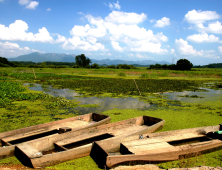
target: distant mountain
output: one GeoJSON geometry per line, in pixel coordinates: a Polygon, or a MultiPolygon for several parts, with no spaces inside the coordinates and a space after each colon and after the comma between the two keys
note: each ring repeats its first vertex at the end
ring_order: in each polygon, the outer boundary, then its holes
{"type": "Polygon", "coordinates": [[[171,63],[164,61],[156,61],[150,60],[134,61],[119,60],[115,60],[105,59],[101,60],[91,59],[92,63],[93,65],[93,63],[97,63],[99,65],[116,65],[121,64],[136,65],[147,65],[147,66],[158,63],[159,64],[163,65],[164,64],[169,64],[167,65],[171,64],[171,63]]]}
{"type": "Polygon", "coordinates": [[[51,61],[58,62],[75,62],[75,55],[71,55],[55,53],[50,53],[42,54],[38,52],[35,52],[30,54],[24,55],[22,55],[15,58],[8,58],[9,61],[30,61],[38,63],[39,62],[51,61]]]}
{"type": "MultiPolygon", "coordinates": [[[[58,62],[75,62],[75,55],[60,54],[58,53],[50,53],[42,54],[38,52],[34,52],[34,53],[19,56],[15,58],[8,58],[9,61],[31,61],[36,63],[41,62],[49,61],[58,62]]],[[[147,66],[158,63],[159,64],[163,65],[164,64],[171,64],[171,63],[164,61],[158,61],[148,60],[136,61],[118,60],[102,59],[104,60],[89,59],[93,62],[91,64],[97,63],[99,65],[116,65],[121,64],[136,65],[147,66]]]]}

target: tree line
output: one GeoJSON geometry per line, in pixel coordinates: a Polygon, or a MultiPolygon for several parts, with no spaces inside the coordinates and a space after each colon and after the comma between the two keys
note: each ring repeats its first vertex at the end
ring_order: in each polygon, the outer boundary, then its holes
{"type": "Polygon", "coordinates": [[[194,66],[193,65],[189,60],[185,59],[182,59],[178,60],[176,64],[166,65],[168,64],[160,65],[162,64],[149,65],[151,66],[147,69],[164,69],[168,70],[166,69],[171,70],[192,70],[190,69],[194,66]]]}
{"type": "MultiPolygon", "coordinates": [[[[121,64],[120,64],[116,66],[114,65],[104,66],[100,66],[96,63],[95,63],[91,65],[89,64],[92,63],[90,59],[85,56],[85,55],[86,54],[76,55],[75,60],[77,62],[51,62],[53,61],[40,62],[36,63],[31,61],[15,61],[11,62],[6,59],[7,58],[1,57],[0,58],[0,67],[22,67],[41,68],[90,68],[97,69],[102,68],[123,69],[134,69],[138,68],[133,65],[121,64]]],[[[194,68],[222,68],[222,63],[216,63],[203,66],[193,66],[193,65],[189,60],[185,59],[179,59],[176,64],[166,65],[168,64],[160,65],[162,64],[149,65],[151,66],[146,69],[159,69],[178,70],[191,70],[192,66],[194,68]]]]}

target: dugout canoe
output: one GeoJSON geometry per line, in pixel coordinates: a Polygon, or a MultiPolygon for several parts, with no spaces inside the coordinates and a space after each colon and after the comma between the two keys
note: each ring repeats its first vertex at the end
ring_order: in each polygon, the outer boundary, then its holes
{"type": "Polygon", "coordinates": [[[40,168],[48,166],[53,165],[73,159],[88,156],[90,153],[93,141],[106,141],[114,147],[118,147],[119,140],[128,136],[146,133],[150,133],[162,128],[165,121],[161,119],[147,116],[141,116],[139,117],[133,118],[117,122],[99,126],[86,129],[75,132],[68,132],[59,136],[59,138],[54,137],[47,139],[42,139],[38,141],[32,141],[17,145],[15,149],[15,155],[17,158],[23,165],[34,168],[40,168]]]}
{"type": "Polygon", "coordinates": [[[119,144],[118,150],[113,150],[105,141],[101,142],[94,142],[91,151],[90,155],[98,165],[98,166],[103,168],[105,167],[109,168],[114,167],[120,165],[139,164],[144,163],[159,163],[177,160],[192,157],[222,149],[222,124],[219,125],[203,127],[186,129],[170,131],[155,133],[150,134],[141,136],[134,136],[137,140],[132,140],[132,138],[124,138],[119,144]]]}
{"type": "Polygon", "coordinates": [[[104,124],[105,124],[109,123],[111,119],[109,116],[95,113],[89,113],[89,114],[73,117],[66,119],[51,122],[37,125],[23,128],[6,132],[0,133],[0,159],[6,158],[14,155],[14,153],[15,145],[21,143],[27,142],[33,140],[37,140],[43,138],[57,137],[63,133],[70,131],[74,132],[79,130],[86,129],[104,124]]]}

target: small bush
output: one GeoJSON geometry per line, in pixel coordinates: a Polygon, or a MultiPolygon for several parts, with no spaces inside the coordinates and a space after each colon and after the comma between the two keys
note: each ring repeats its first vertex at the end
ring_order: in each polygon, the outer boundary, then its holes
{"type": "Polygon", "coordinates": [[[155,73],[147,74],[149,73],[142,73],[140,77],[141,78],[150,78],[150,79],[154,78],[158,78],[158,75],[155,73]]]}
{"type": "Polygon", "coordinates": [[[140,77],[143,78],[150,78],[150,75],[147,73],[142,73],[140,77]]]}
{"type": "Polygon", "coordinates": [[[117,76],[126,77],[126,73],[122,72],[121,72],[117,74],[119,75],[117,76]]]}

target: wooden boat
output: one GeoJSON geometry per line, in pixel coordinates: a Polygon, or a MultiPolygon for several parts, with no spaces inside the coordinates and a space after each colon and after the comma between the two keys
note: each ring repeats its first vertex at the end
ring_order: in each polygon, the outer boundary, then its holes
{"type": "Polygon", "coordinates": [[[37,140],[40,138],[49,138],[53,136],[58,136],[62,134],[63,133],[70,131],[74,132],[82,129],[86,129],[108,123],[110,122],[111,118],[106,115],[99,114],[95,113],[90,113],[88,114],[61,120],[51,122],[37,125],[19,129],[6,132],[0,133],[0,159],[2,159],[8,157],[15,155],[14,154],[15,145],[21,143],[33,140],[37,140]]]}
{"type": "Polygon", "coordinates": [[[117,122],[99,126],[81,130],[76,132],[68,132],[63,134],[58,137],[53,137],[36,141],[32,141],[17,145],[16,144],[15,155],[20,162],[26,166],[34,168],[38,168],[56,164],[77,158],[89,155],[92,146],[92,142],[102,140],[104,140],[111,144],[114,147],[118,147],[119,142],[117,141],[128,136],[133,135],[145,133],[150,133],[162,128],[165,121],[161,119],[152,117],[142,116],[117,122]]]}
{"type": "Polygon", "coordinates": [[[187,158],[210,152],[217,150],[222,149],[222,135],[217,132],[222,130],[222,124],[219,125],[203,127],[186,129],[154,133],[146,135],[140,139],[138,135],[133,137],[138,139],[134,140],[132,137],[128,138],[124,138],[119,144],[118,149],[113,149],[109,144],[104,141],[100,142],[101,141],[95,142],[94,141],[90,155],[99,166],[103,168],[105,167],[110,168],[119,165],[133,163],[133,164],[142,163],[158,163],[176,160],[183,158],[187,158]]]}

